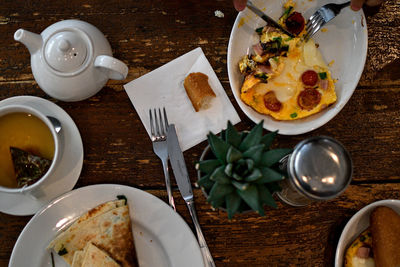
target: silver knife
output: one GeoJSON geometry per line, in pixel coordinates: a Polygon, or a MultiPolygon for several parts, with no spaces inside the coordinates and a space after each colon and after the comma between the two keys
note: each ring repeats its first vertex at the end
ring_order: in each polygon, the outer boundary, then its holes
{"type": "Polygon", "coordinates": [[[175,128],[175,124],[170,124],[168,128],[167,138],[169,159],[173,170],[174,176],[178,185],[179,190],[182,196],[186,203],[193,221],[197,234],[198,240],[205,264],[210,267],[215,267],[214,261],[206,243],[205,239],[200,227],[197,217],[194,205],[194,201],[192,189],[183,154],[180,147],[175,128]]]}
{"type": "Polygon", "coordinates": [[[283,32],[289,36],[293,38],[294,36],[293,34],[289,32],[285,29],[278,23],[274,20],[268,16],[255,6],[254,5],[250,0],[248,0],[246,6],[253,12],[267,22],[269,26],[272,26],[279,29],[283,32]]]}

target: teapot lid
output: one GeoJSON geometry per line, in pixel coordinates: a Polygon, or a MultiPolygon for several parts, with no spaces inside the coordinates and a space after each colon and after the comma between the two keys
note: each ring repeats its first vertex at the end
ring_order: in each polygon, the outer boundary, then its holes
{"type": "Polygon", "coordinates": [[[89,54],[91,49],[91,43],[86,34],[76,29],[63,29],[62,31],[56,32],[49,37],[45,45],[44,52],[44,56],[47,63],[55,70],[62,73],[74,73],[83,67],[84,63],[89,58],[89,54]]]}

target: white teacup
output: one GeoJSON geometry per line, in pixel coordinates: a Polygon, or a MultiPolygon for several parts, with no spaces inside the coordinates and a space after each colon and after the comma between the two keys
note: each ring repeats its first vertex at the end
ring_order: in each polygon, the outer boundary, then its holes
{"type": "Polygon", "coordinates": [[[46,180],[53,175],[59,163],[62,154],[59,135],[61,133],[55,131],[55,127],[47,116],[37,109],[29,106],[21,105],[7,105],[0,108],[0,117],[13,113],[26,113],[31,114],[39,119],[44,123],[45,123],[52,135],[54,143],[54,153],[51,165],[45,174],[45,175],[40,178],[32,184],[19,188],[13,188],[0,185],[0,192],[14,194],[27,194],[35,198],[40,197],[44,193],[41,189],[46,180]]]}

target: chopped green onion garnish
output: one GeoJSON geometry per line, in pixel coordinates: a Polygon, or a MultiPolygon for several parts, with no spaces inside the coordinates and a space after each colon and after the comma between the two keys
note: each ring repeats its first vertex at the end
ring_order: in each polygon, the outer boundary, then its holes
{"type": "Polygon", "coordinates": [[[279,62],[279,58],[277,57],[273,57],[272,59],[276,62],[278,63],[279,62]]]}
{"type": "Polygon", "coordinates": [[[267,81],[268,77],[265,73],[258,73],[253,76],[260,79],[263,81],[267,81]]]}
{"type": "Polygon", "coordinates": [[[322,72],[318,73],[321,80],[327,79],[327,73],[325,72],[322,72]]]}
{"type": "Polygon", "coordinates": [[[282,40],[282,38],[280,37],[274,37],[272,40],[277,42],[278,43],[278,47],[280,47],[282,40]]]}
{"type": "Polygon", "coordinates": [[[260,27],[255,30],[258,34],[261,34],[264,27],[260,27]]]}
{"type": "Polygon", "coordinates": [[[296,118],[297,117],[297,113],[295,112],[291,114],[290,115],[291,118],[296,118]]]}
{"type": "Polygon", "coordinates": [[[279,20],[281,20],[285,21],[289,15],[292,10],[293,10],[293,6],[289,6],[285,11],[282,16],[281,16],[279,20]]]}

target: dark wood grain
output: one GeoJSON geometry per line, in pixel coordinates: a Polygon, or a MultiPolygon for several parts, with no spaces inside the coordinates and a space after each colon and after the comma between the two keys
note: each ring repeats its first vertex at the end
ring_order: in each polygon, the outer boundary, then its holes
{"type": "MultiPolygon", "coordinates": [[[[82,173],[75,188],[100,183],[115,183],[133,186],[147,191],[166,201],[163,173],[159,159],[152,151],[151,143],[138,116],[122,86],[126,83],[149,72],[183,54],[197,47],[201,46],[242,120],[237,126],[241,130],[248,129],[254,125],[240,110],[230,89],[226,65],[227,49],[231,29],[237,14],[230,0],[110,1],[79,0],[59,1],[19,1],[3,0],[0,8],[0,100],[19,95],[34,95],[53,101],[67,111],[79,128],[84,144],[84,163],[82,173]],[[58,21],[71,18],[84,20],[97,26],[107,37],[113,49],[114,56],[124,61],[129,67],[128,78],[123,81],[111,81],[95,96],[84,101],[69,103],[55,100],[48,96],[38,87],[31,72],[29,53],[25,46],[12,40],[16,29],[22,28],[39,33],[48,26],[58,21]],[[226,17],[220,19],[214,16],[214,10],[221,10],[226,17]]],[[[324,126],[312,132],[297,136],[279,136],[274,146],[291,147],[307,137],[317,135],[329,135],[341,141],[350,152],[355,166],[352,185],[337,199],[300,208],[295,208],[280,204],[277,210],[266,209],[267,217],[260,217],[254,213],[241,214],[229,222],[224,211],[211,210],[200,190],[195,190],[197,208],[200,222],[217,266],[332,266],[337,242],[344,226],[351,216],[365,205],[380,199],[400,199],[400,58],[400,6],[397,0],[388,0],[380,8],[366,8],[365,22],[368,26],[368,54],[366,64],[358,86],[349,102],[337,116],[324,126]]],[[[0,266],[6,266],[17,237],[31,217],[17,217],[0,213],[0,266]]],[[[207,143],[203,142],[184,153],[192,182],[196,180],[195,163],[207,143]]],[[[179,213],[192,226],[188,212],[173,181],[174,192],[179,213]]]]}
{"type": "MultiPolygon", "coordinates": [[[[382,199],[400,199],[400,184],[369,184],[367,185],[351,185],[344,194],[334,200],[313,204],[309,206],[298,208],[279,203],[277,209],[265,208],[266,216],[261,218],[256,212],[237,215],[229,221],[225,212],[220,210],[213,210],[207,203],[200,189],[195,189],[195,200],[200,223],[215,260],[218,266],[333,266],[336,248],[341,232],[348,221],[357,211],[366,205],[382,199]]],[[[3,243],[0,255],[0,266],[6,263],[15,241],[30,217],[18,217],[0,214],[0,235],[3,243]]],[[[175,190],[174,195],[176,202],[177,210],[193,229],[193,227],[185,204],[175,190]]],[[[167,202],[166,190],[146,190],[150,193],[167,202]]]]}

